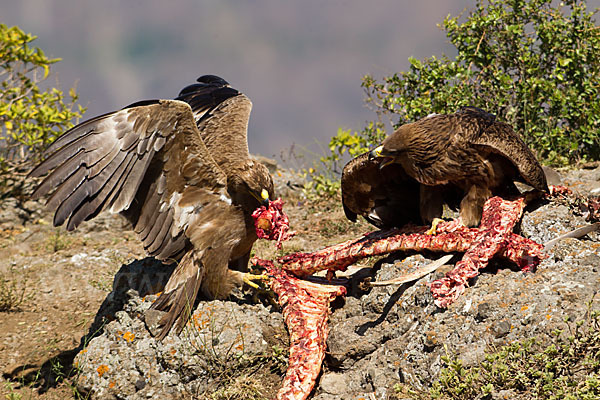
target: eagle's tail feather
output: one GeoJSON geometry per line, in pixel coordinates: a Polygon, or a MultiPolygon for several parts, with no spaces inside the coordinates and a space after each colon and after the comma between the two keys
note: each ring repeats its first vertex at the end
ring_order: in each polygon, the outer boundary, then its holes
{"type": "Polygon", "coordinates": [[[177,333],[180,333],[192,314],[194,305],[204,274],[204,269],[203,264],[196,252],[193,250],[184,255],[166,285],[164,291],[151,307],[151,309],[167,312],[159,322],[161,329],[157,336],[157,340],[163,340],[173,327],[177,333]]]}

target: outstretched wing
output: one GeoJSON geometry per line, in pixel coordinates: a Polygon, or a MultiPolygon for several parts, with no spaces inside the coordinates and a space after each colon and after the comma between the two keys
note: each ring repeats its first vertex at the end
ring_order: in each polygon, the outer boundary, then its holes
{"type": "Polygon", "coordinates": [[[187,102],[192,108],[200,134],[209,151],[219,166],[225,171],[229,170],[229,165],[233,162],[237,163],[250,159],[247,138],[247,130],[252,104],[248,97],[236,90],[230,87],[228,82],[221,78],[213,75],[205,75],[197,79],[198,83],[188,86],[181,91],[177,99],[187,102]]]}
{"type": "Polygon", "coordinates": [[[357,215],[361,215],[370,223],[380,228],[399,227],[409,222],[420,223],[421,219],[419,209],[419,183],[407,175],[400,164],[390,164],[380,169],[380,160],[369,160],[369,153],[364,153],[348,162],[344,167],[341,180],[342,201],[346,217],[352,221],[356,221],[357,215]]]}
{"type": "Polygon", "coordinates": [[[89,220],[102,211],[121,212],[129,218],[148,252],[161,259],[173,257],[181,253],[186,245],[185,231],[191,223],[214,218],[213,211],[218,206],[204,207],[206,205],[223,203],[223,207],[230,207],[231,201],[227,196],[225,174],[216,163],[200,138],[190,106],[184,102],[173,100],[153,100],[136,103],[124,109],[89,120],[71,129],[55,141],[46,151],[46,159],[30,173],[31,177],[50,173],[34,192],[33,199],[52,193],[47,202],[48,208],[55,209],[54,226],[67,222],[67,230],[75,229],[83,220],[89,220]],[[205,215],[211,209],[211,215],[205,215]]]}

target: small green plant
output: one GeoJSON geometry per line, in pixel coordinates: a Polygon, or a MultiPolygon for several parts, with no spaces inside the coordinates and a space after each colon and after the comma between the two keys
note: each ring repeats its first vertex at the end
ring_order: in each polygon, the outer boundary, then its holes
{"type": "Polygon", "coordinates": [[[568,323],[566,330],[555,330],[549,342],[543,342],[539,339],[533,338],[507,345],[486,355],[485,360],[479,366],[465,367],[459,358],[447,356],[441,358],[446,364],[440,375],[439,381],[435,382],[428,393],[397,385],[396,391],[410,394],[414,399],[476,399],[492,395],[493,391],[510,390],[521,398],[556,400],[561,399],[573,400],[577,399],[590,400],[600,398],[600,312],[590,310],[583,320],[568,323]]]}
{"type": "Polygon", "coordinates": [[[8,274],[0,274],[0,312],[17,311],[24,302],[32,296],[28,293],[28,281],[26,277],[24,277],[19,280],[16,279],[17,274],[14,270],[10,270],[8,274]]]}
{"type": "Polygon", "coordinates": [[[228,383],[208,395],[208,399],[213,400],[266,400],[267,398],[263,391],[263,385],[259,377],[249,377],[245,375],[237,375],[227,382],[228,383]]]}
{"type": "Polygon", "coordinates": [[[71,239],[66,235],[62,232],[60,228],[56,228],[52,234],[48,238],[46,242],[46,246],[48,250],[53,252],[57,252],[66,248],[71,244],[71,239]]]}
{"type": "Polygon", "coordinates": [[[0,186],[9,191],[17,188],[7,186],[7,175],[22,172],[30,167],[33,162],[39,160],[42,150],[63,132],[73,126],[72,120],[80,118],[85,110],[80,105],[74,106],[78,98],[74,88],[70,89],[67,96],[57,88],[42,89],[39,85],[49,77],[51,65],[61,60],[48,58],[40,48],[30,46],[37,37],[26,33],[16,26],[10,27],[0,23],[0,107],[0,186]]]}
{"type": "Polygon", "coordinates": [[[112,283],[110,280],[104,279],[91,279],[90,281],[89,279],[89,284],[93,287],[101,291],[109,293],[112,291],[112,283]]]}
{"type": "Polygon", "coordinates": [[[13,386],[11,382],[4,382],[5,387],[9,394],[5,394],[5,399],[8,400],[21,400],[23,396],[19,393],[15,392],[13,386]]]}
{"type": "Polygon", "coordinates": [[[451,398],[464,399],[476,397],[478,393],[477,386],[473,384],[481,377],[477,370],[468,369],[463,366],[461,360],[457,358],[452,358],[444,355],[441,360],[446,363],[447,367],[442,370],[439,383],[435,385],[432,391],[433,397],[441,396],[442,391],[437,388],[443,388],[447,390],[451,398]]]}

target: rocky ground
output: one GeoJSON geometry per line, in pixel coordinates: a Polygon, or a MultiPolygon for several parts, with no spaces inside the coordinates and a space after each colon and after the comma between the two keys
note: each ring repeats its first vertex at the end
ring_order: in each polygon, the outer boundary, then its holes
{"type": "MultiPolygon", "coordinates": [[[[145,257],[141,246],[119,216],[102,216],[73,233],[52,227],[40,204],[7,199],[0,203],[0,300],[24,294],[22,303],[8,312],[0,312],[0,393],[15,398],[63,399],[72,397],[111,398],[149,398],[270,399],[277,392],[286,367],[288,338],[281,314],[265,294],[254,296],[252,292],[237,292],[227,301],[201,301],[186,329],[179,336],[171,334],[162,343],[155,341],[148,331],[155,317],[147,310],[171,269],[145,257]]],[[[385,259],[362,261],[350,283],[348,296],[333,303],[327,356],[312,399],[403,399],[403,394],[396,391],[398,383],[425,390],[439,377],[445,355],[457,355],[465,366],[479,364],[486,350],[530,337],[546,338],[554,328],[565,328],[565,319],[573,321],[582,318],[589,306],[600,310],[600,296],[594,296],[600,285],[600,235],[596,232],[579,239],[565,239],[552,248],[535,273],[525,273],[504,261],[494,261],[447,311],[437,308],[426,284],[448,272],[451,264],[413,283],[368,289],[364,279],[379,280],[391,279],[412,268],[432,262],[439,254],[396,254],[385,259]]],[[[295,251],[311,251],[358,236],[373,229],[364,223],[353,224],[346,220],[339,201],[308,201],[301,196],[292,173],[274,172],[292,227],[298,234],[277,253],[272,243],[258,243],[255,254],[264,259],[295,251]]],[[[522,234],[541,243],[588,223],[569,208],[559,203],[544,203],[527,209],[519,228],[522,234]]],[[[600,168],[561,172],[565,183],[584,194],[600,187],[600,168]]]]}

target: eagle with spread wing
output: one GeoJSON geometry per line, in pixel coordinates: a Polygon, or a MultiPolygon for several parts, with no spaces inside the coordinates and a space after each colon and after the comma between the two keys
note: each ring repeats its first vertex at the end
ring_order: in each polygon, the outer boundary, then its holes
{"type": "Polygon", "coordinates": [[[179,332],[188,320],[190,312],[199,291],[211,298],[225,298],[234,287],[263,276],[239,272],[246,269],[253,244],[257,238],[252,213],[262,205],[268,205],[273,192],[273,181],[266,167],[250,158],[247,141],[247,127],[252,104],[248,97],[233,88],[219,76],[208,75],[198,78],[198,82],[183,89],[175,100],[148,100],[135,103],[121,110],[102,115],[79,124],[58,138],[45,152],[45,160],[30,173],[33,178],[48,174],[32,195],[35,200],[50,193],[46,206],[55,211],[53,224],[59,226],[66,222],[66,230],[74,230],[83,220],[89,220],[105,210],[123,215],[129,220],[148,254],[160,260],[179,262],[161,294],[151,308],[167,312],[160,321],[159,339],[164,338],[174,326],[179,332]]]}
{"type": "Polygon", "coordinates": [[[539,191],[548,191],[544,171],[531,151],[509,124],[497,121],[495,116],[475,107],[465,107],[453,114],[442,115],[434,114],[414,122],[402,125],[377,148],[350,161],[344,168],[342,176],[342,198],[346,214],[352,220],[361,215],[378,226],[398,226],[408,222],[430,222],[441,216],[444,203],[460,207],[460,217],[463,224],[471,227],[479,224],[484,202],[493,195],[504,195],[517,192],[514,181],[523,181],[539,191]]]}

